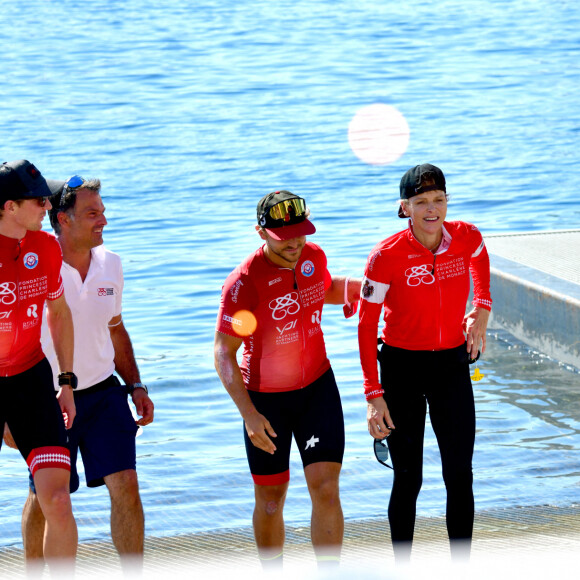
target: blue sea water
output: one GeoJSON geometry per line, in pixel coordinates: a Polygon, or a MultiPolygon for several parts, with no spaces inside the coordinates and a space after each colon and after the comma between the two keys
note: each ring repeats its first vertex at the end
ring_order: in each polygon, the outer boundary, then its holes
{"type": "MultiPolygon", "coordinates": [[[[124,317],[132,337],[144,380],[152,387],[157,419],[138,439],[138,462],[149,535],[165,535],[250,525],[252,492],[241,437],[241,420],[213,370],[213,334],[221,284],[230,270],[259,244],[254,228],[256,201],[267,192],[285,187],[307,198],[332,273],[360,275],[372,245],[403,227],[395,212],[401,174],[415,163],[432,162],[444,169],[451,197],[449,218],[475,222],[486,233],[578,228],[580,213],[577,186],[580,163],[578,88],[580,84],[580,12],[576,2],[461,0],[391,2],[374,0],[216,1],[134,0],[81,2],[76,0],[0,1],[1,92],[0,107],[0,149],[3,160],[31,159],[47,177],[64,178],[74,174],[101,178],[109,225],[105,233],[107,247],[122,255],[126,278],[124,317]],[[361,163],[348,146],[348,122],[362,106],[387,103],[403,113],[410,128],[410,146],[399,160],[385,167],[361,163]]],[[[487,377],[475,385],[478,422],[475,470],[477,509],[522,505],[577,503],[580,499],[578,374],[523,349],[502,334],[489,337],[489,350],[479,368],[487,377]]],[[[345,515],[352,520],[385,515],[391,475],[373,459],[366,427],[354,319],[345,320],[339,307],[327,307],[324,322],[328,351],[337,375],[345,409],[347,449],[341,484],[345,515]]],[[[26,472],[19,454],[3,448],[0,457],[0,546],[19,545],[19,510],[26,494],[26,472]]],[[[105,538],[109,529],[107,491],[82,489],[73,497],[82,541],[105,538]]],[[[427,433],[424,483],[418,513],[438,516],[445,511],[435,439],[427,433]]],[[[293,456],[291,488],[286,509],[287,521],[298,526],[309,522],[309,500],[297,456],[293,456]]]]}

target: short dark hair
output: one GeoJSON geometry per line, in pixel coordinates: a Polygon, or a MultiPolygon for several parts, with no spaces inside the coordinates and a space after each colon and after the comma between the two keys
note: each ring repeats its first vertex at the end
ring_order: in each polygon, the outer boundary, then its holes
{"type": "Polygon", "coordinates": [[[100,179],[88,179],[81,185],[75,188],[68,188],[64,187],[60,192],[52,196],[50,200],[52,207],[49,213],[50,222],[53,229],[58,236],[61,232],[61,228],[58,219],[58,215],[62,212],[68,212],[74,209],[76,202],[77,192],[82,189],[87,189],[100,194],[101,184],[100,179]]]}

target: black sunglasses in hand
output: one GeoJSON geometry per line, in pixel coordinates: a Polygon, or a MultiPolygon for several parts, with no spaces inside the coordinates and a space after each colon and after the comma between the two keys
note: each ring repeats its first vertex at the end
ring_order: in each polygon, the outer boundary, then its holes
{"type": "Polygon", "coordinates": [[[375,456],[378,462],[382,464],[391,469],[393,469],[393,467],[387,463],[389,456],[389,452],[386,438],[382,439],[374,439],[374,443],[373,445],[375,456]]]}

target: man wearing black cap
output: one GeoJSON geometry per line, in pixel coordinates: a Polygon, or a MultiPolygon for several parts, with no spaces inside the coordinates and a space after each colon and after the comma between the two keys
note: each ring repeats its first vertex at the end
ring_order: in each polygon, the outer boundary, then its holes
{"type": "Polygon", "coordinates": [[[276,191],[262,198],[258,204],[256,229],[264,244],[229,275],[223,287],[215,337],[215,365],[221,380],[239,410],[245,425],[244,435],[249,464],[255,487],[254,531],[260,558],[264,567],[281,567],[284,538],[283,508],[289,481],[289,459],[291,440],[294,435],[303,462],[306,480],[312,501],[312,540],[319,563],[338,563],[344,527],[338,484],[344,448],[344,425],[340,398],[332,370],[327,357],[320,322],[324,303],[343,304],[356,303],[360,290],[360,281],[329,276],[325,254],[320,247],[305,239],[317,230],[309,219],[305,200],[287,191],[276,191]],[[243,343],[244,349],[243,360],[239,366],[235,355],[243,343]]]}
{"type": "Polygon", "coordinates": [[[49,564],[72,564],[77,545],[77,528],[72,512],[69,491],[70,464],[66,428],[71,428],[75,415],[73,392],[78,380],[72,371],[73,351],[73,327],[71,313],[64,296],[60,270],[62,259],[60,249],[54,236],[41,231],[42,221],[50,205],[51,189],[36,167],[25,159],[2,164],[0,170],[0,385],[2,392],[2,403],[0,407],[0,426],[8,425],[20,452],[29,466],[47,522],[43,548],[49,564]],[[45,302],[47,307],[49,326],[57,350],[60,391],[55,398],[51,368],[42,351],[40,337],[42,314],[45,302]]]}

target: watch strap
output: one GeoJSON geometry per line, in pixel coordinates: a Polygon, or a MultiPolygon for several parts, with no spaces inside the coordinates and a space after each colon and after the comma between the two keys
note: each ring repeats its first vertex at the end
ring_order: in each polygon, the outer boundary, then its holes
{"type": "Polygon", "coordinates": [[[148,389],[146,385],[142,383],[139,382],[127,385],[127,389],[130,395],[132,395],[134,391],[134,390],[139,388],[144,390],[148,395],[148,389]]]}
{"type": "Polygon", "coordinates": [[[58,382],[59,386],[70,386],[74,390],[78,387],[78,379],[74,372],[63,372],[58,375],[58,382]]]}

